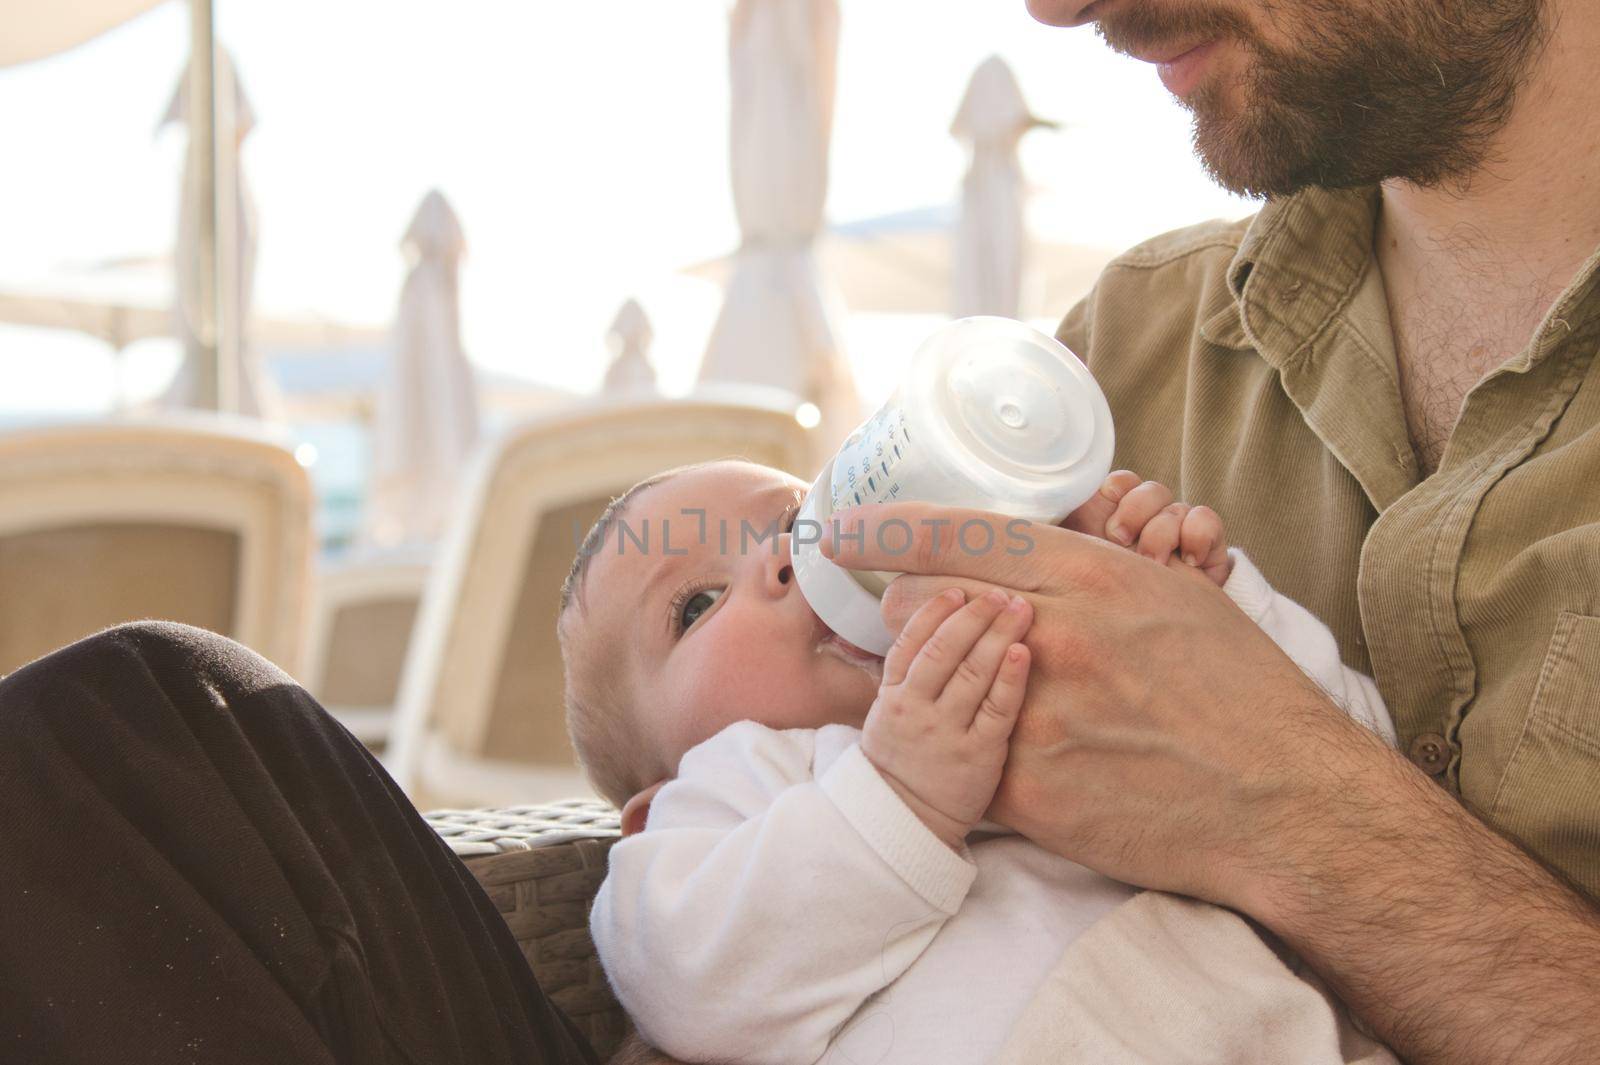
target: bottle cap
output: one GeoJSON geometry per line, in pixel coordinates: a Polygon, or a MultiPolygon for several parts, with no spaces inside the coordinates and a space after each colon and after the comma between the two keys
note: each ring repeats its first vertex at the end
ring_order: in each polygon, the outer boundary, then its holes
{"type": "Polygon", "coordinates": [[[916,353],[903,390],[906,427],[928,465],[939,467],[942,477],[925,476],[911,497],[995,511],[1036,520],[1058,520],[1094,494],[1109,471],[1114,441],[1111,413],[1099,387],[1082,362],[1057,340],[1015,320],[981,315],[957,320],[933,334],[916,353]]]}

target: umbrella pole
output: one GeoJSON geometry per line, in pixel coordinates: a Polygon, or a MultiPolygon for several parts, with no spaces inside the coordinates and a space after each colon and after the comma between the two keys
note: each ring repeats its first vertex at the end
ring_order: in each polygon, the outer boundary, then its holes
{"type": "Polygon", "coordinates": [[[197,319],[192,325],[196,343],[196,406],[219,411],[237,410],[237,387],[229,357],[230,343],[236,343],[235,324],[228,321],[224,282],[227,246],[222,242],[233,225],[232,212],[226,210],[218,158],[223,155],[221,136],[232,132],[218,120],[228,118],[218,112],[231,109],[231,96],[219,108],[212,0],[190,0],[191,24],[191,58],[189,74],[189,145],[191,169],[195,182],[195,247],[184,251],[197,256],[197,319]]]}

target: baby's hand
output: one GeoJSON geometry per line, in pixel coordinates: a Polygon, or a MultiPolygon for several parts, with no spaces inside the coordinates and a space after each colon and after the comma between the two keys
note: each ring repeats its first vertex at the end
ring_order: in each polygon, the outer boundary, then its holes
{"type": "Polygon", "coordinates": [[[1027,647],[1019,642],[1032,623],[1032,608],[1026,601],[995,589],[967,604],[960,589],[952,589],[922,605],[907,622],[886,657],[880,693],[866,717],[861,746],[866,757],[924,823],[955,850],[993,799],[1008,752],[1009,739],[1023,700],[1030,660],[1027,647]]]}
{"type": "Polygon", "coordinates": [[[1124,470],[1111,473],[1093,497],[1061,523],[1065,527],[1127,546],[1163,565],[1175,556],[1200,571],[1221,588],[1231,573],[1232,565],[1220,517],[1211,508],[1176,502],[1169,488],[1155,481],[1141,481],[1137,474],[1124,470]]]}

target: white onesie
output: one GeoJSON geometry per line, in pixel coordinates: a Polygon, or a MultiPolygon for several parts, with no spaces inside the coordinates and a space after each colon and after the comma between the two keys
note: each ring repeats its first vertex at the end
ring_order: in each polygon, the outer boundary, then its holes
{"type": "MultiPolygon", "coordinates": [[[[1137,892],[988,822],[978,825],[959,854],[938,840],[904,804],[861,753],[858,730],[843,726],[781,731],[741,721],[687,752],[676,777],[655,795],[645,831],[617,842],[590,918],[594,939],[613,989],[646,1041],[685,1061],[929,1065],[983,1062],[996,1052],[1063,951],[1082,931],[1137,892]]],[[[1226,591],[1311,677],[1358,720],[1394,742],[1392,725],[1371,680],[1341,666],[1333,635],[1301,607],[1275,594],[1248,559],[1238,552],[1226,591]]]]}

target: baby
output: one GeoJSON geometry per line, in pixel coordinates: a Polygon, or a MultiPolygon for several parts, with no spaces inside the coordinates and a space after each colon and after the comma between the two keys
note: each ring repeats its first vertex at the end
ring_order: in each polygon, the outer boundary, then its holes
{"type": "MultiPolygon", "coordinates": [[[[586,538],[564,586],[558,628],[566,671],[568,722],[575,746],[598,792],[622,807],[623,833],[590,917],[596,947],[619,999],[647,1041],[686,1061],[915,1063],[984,1062],[995,1053],[1068,945],[1137,892],[982,819],[997,786],[1026,686],[1031,608],[1024,598],[996,590],[968,599],[954,589],[919,607],[884,660],[847,644],[825,626],[798,592],[790,562],[790,527],[808,485],[776,469],[729,461],[680,468],[642,482],[614,501],[586,538]]],[[[1119,471],[1066,524],[1134,548],[1159,564],[1177,558],[1219,585],[1346,710],[1393,742],[1392,726],[1371,680],[1342,667],[1331,633],[1300,607],[1276,595],[1244,555],[1228,549],[1215,513],[1174,503],[1165,488],[1119,471]]]]}

